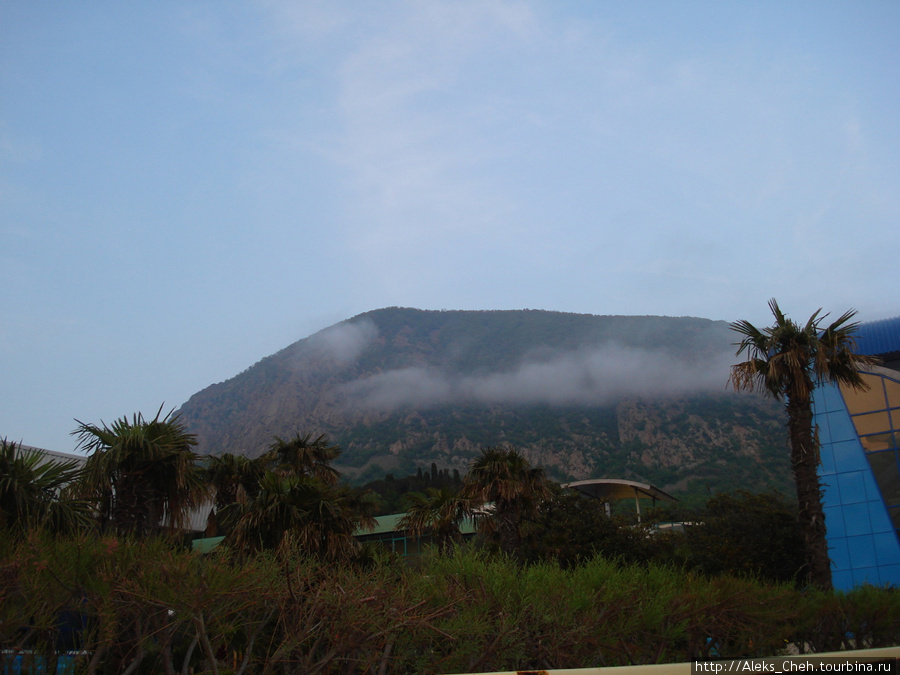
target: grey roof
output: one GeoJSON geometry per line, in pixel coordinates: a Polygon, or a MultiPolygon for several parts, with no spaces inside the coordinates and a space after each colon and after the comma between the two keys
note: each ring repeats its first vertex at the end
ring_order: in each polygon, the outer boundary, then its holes
{"type": "Polygon", "coordinates": [[[16,443],[16,447],[19,452],[39,453],[49,460],[64,461],[75,461],[80,465],[84,465],[89,457],[85,455],[65,453],[45,449],[27,445],[16,443]]]}
{"type": "Polygon", "coordinates": [[[585,494],[595,498],[607,501],[629,499],[650,499],[666,501],[677,501],[677,499],[660,489],[648,484],[622,479],[590,479],[569,483],[563,486],[576,489],[585,494]]]}

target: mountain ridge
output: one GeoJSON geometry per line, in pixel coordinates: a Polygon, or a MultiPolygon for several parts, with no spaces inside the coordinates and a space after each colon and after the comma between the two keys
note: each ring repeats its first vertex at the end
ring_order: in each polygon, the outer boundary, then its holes
{"type": "Polygon", "coordinates": [[[559,479],[578,479],[616,472],[615,476],[646,479],[670,486],[700,481],[722,486],[738,481],[755,487],[787,490],[789,482],[780,409],[772,401],[726,391],[728,367],[735,355],[727,322],[693,317],[621,316],[578,314],[545,310],[426,310],[392,307],[362,313],[295,342],[262,359],[234,377],[200,390],[181,407],[182,418],[199,440],[199,452],[259,455],[275,436],[323,432],[344,449],[339,468],[355,480],[437,465],[463,470],[480,446],[510,442],[559,479]],[[739,468],[729,477],[728,466],[739,468]]]}

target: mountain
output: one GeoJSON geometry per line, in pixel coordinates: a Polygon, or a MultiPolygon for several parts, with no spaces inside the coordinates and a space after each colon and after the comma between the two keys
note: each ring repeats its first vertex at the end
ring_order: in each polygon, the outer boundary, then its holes
{"type": "Polygon", "coordinates": [[[790,489],[785,427],[780,407],[769,399],[731,392],[727,386],[728,368],[734,358],[733,335],[725,322],[689,317],[597,316],[532,310],[498,311],[430,311],[389,307],[362,314],[299,341],[262,360],[235,377],[197,392],[179,411],[190,430],[198,436],[200,453],[259,455],[276,436],[322,432],[344,449],[338,469],[356,481],[415,472],[417,467],[458,468],[462,473],[481,446],[510,442],[559,480],[603,477],[640,479],[678,492],[717,489],[790,489]]]}

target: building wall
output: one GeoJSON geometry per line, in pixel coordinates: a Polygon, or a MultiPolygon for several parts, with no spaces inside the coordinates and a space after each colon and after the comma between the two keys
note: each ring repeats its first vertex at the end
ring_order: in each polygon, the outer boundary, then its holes
{"type": "Polygon", "coordinates": [[[900,438],[900,398],[894,399],[893,393],[900,397],[900,379],[892,378],[890,370],[866,376],[872,386],[864,393],[831,385],[818,388],[813,396],[821,446],[820,476],[822,483],[827,535],[835,588],[845,590],[864,584],[900,586],[900,541],[897,529],[900,525],[900,460],[897,449],[900,438]]]}

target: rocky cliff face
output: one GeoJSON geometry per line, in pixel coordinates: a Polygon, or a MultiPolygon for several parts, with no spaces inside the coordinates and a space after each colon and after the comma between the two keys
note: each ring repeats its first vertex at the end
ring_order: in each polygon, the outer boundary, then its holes
{"type": "Polygon", "coordinates": [[[200,452],[259,455],[275,436],[288,436],[298,432],[325,433],[345,450],[339,466],[347,476],[360,480],[416,470],[417,466],[465,469],[481,446],[510,442],[560,480],[596,477],[635,478],[679,490],[706,483],[715,488],[789,489],[785,431],[779,408],[772,401],[730,393],[725,387],[733,340],[726,324],[702,319],[655,317],[607,317],[531,311],[489,312],[432,312],[393,308],[364,314],[308,337],[265,359],[235,377],[197,393],[180,409],[184,420],[200,440],[200,452]]]}

